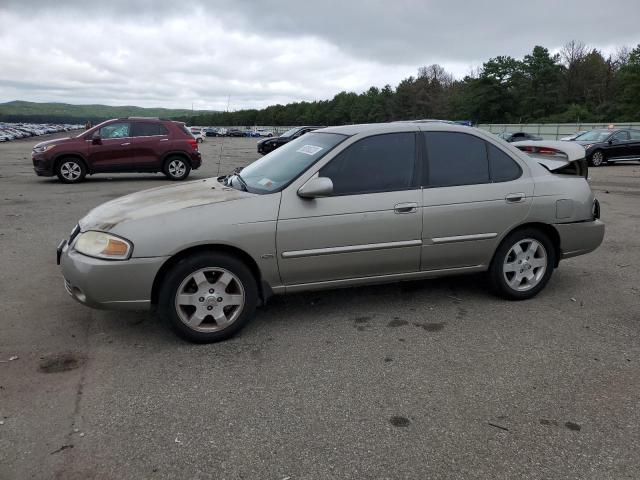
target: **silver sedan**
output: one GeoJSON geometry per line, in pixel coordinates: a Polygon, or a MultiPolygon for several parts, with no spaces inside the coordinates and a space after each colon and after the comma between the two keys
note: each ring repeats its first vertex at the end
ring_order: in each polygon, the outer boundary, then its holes
{"type": "Polygon", "coordinates": [[[99,206],[78,222],[69,239],[61,241],[57,252],[68,294],[89,307],[112,309],[156,309],[179,334],[195,342],[218,341],[232,336],[252,318],[255,308],[273,294],[407,280],[486,271],[492,289],[504,298],[519,300],[533,297],[543,289],[561,260],[593,251],[603,242],[604,226],[599,220],[599,205],[586,181],[587,169],[582,146],[566,142],[524,142],[509,144],[493,135],[470,127],[435,122],[360,125],[326,128],[305,134],[231,175],[134,193],[99,206]]]}

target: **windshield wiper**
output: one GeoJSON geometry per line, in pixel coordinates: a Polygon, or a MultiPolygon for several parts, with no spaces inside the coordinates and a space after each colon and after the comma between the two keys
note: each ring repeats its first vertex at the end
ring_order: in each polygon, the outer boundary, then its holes
{"type": "Polygon", "coordinates": [[[235,173],[234,176],[238,179],[240,183],[243,188],[243,190],[248,192],[248,187],[245,181],[241,176],[239,172],[237,173],[235,173]]]}

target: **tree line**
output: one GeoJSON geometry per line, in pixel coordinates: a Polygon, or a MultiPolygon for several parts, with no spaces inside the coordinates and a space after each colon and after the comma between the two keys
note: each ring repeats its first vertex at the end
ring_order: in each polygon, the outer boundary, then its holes
{"type": "Polygon", "coordinates": [[[640,45],[633,49],[621,48],[614,54],[605,56],[600,50],[587,48],[582,42],[570,41],[554,56],[545,47],[537,46],[520,60],[506,55],[492,58],[462,79],[456,79],[438,64],[419,68],[417,75],[404,79],[393,89],[389,84],[382,88],[372,87],[363,93],[341,92],[329,100],[274,105],[261,109],[248,109],[231,112],[215,112],[181,119],[195,125],[251,126],[256,125],[334,125],[430,118],[472,121],[476,123],[499,123],[640,121],[640,45]]]}

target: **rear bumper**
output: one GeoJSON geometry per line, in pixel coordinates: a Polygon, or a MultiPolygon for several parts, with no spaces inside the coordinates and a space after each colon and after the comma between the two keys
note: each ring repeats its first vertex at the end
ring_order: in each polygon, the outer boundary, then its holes
{"type": "Polygon", "coordinates": [[[59,254],[60,265],[64,278],[64,285],[68,294],[77,301],[85,305],[93,308],[115,310],[148,310],[151,306],[151,294],[153,282],[161,266],[168,257],[134,258],[124,261],[107,261],[86,256],[77,252],[67,245],[61,245],[59,254]]]}
{"type": "Polygon", "coordinates": [[[605,229],[604,223],[599,220],[592,221],[560,224],[553,224],[560,236],[560,246],[563,259],[569,258],[588,253],[596,249],[603,241],[605,229]]]}
{"type": "Polygon", "coordinates": [[[190,154],[190,158],[191,168],[195,170],[199,168],[200,167],[202,163],[202,159],[201,154],[199,151],[197,151],[190,154]]]}

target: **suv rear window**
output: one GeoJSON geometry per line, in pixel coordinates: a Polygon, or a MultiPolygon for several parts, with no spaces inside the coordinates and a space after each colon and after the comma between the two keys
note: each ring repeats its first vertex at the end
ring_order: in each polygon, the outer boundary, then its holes
{"type": "Polygon", "coordinates": [[[165,126],[159,123],[145,122],[141,122],[139,123],[134,123],[133,128],[133,136],[136,137],[147,136],[168,135],[168,132],[165,126]]]}

